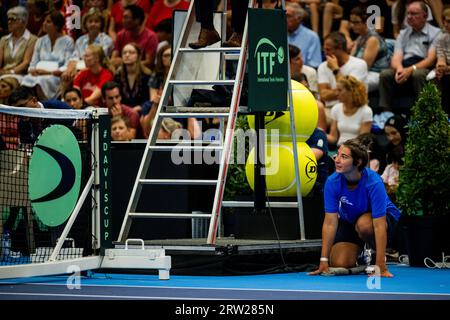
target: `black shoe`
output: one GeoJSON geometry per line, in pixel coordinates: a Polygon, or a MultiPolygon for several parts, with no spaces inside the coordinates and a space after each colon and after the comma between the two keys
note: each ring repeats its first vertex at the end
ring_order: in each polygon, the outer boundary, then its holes
{"type": "Polygon", "coordinates": [[[192,43],[189,43],[189,46],[194,49],[204,48],[205,47],[213,44],[216,43],[221,40],[220,36],[216,30],[215,29],[211,30],[203,28],[201,30],[197,41],[192,43]]]}

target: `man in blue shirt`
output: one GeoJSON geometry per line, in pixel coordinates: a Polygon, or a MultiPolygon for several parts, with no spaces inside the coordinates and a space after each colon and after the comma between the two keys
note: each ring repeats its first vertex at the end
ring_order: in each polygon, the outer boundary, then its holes
{"type": "Polygon", "coordinates": [[[288,40],[289,44],[294,45],[301,49],[303,59],[305,64],[314,68],[318,68],[318,67],[322,61],[321,46],[319,36],[313,31],[302,25],[302,20],[305,13],[303,9],[296,3],[288,2],[286,6],[287,26],[289,35],[288,40]]]}
{"type": "Polygon", "coordinates": [[[357,139],[349,139],[341,145],[335,159],[336,172],[327,178],[324,191],[325,207],[325,217],[322,230],[322,249],[319,268],[310,274],[314,275],[329,271],[329,266],[336,267],[350,268],[356,265],[359,252],[365,244],[376,250],[376,264],[380,271],[380,275],[384,277],[393,277],[386,266],[385,257],[386,247],[400,216],[399,210],[392,204],[387,195],[382,180],[378,174],[366,167],[368,162],[368,153],[360,144],[357,139]]]}
{"type": "Polygon", "coordinates": [[[414,1],[408,4],[406,15],[409,26],[402,30],[396,40],[394,53],[391,59],[391,68],[383,70],[380,74],[379,87],[380,99],[379,106],[386,110],[391,110],[394,108],[393,103],[393,98],[398,91],[398,89],[406,86],[406,90],[412,89],[412,91],[406,91],[417,97],[426,83],[426,76],[433,67],[436,57],[436,41],[441,30],[431,25],[427,21],[427,17],[428,13],[426,3],[419,1],[414,1]]]}

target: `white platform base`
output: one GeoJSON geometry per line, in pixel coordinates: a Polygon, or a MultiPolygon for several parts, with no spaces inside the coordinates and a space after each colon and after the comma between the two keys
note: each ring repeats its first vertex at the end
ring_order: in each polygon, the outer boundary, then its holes
{"type": "Polygon", "coordinates": [[[160,280],[168,280],[170,277],[171,261],[171,257],[165,255],[165,249],[130,249],[109,249],[105,250],[105,256],[101,264],[101,268],[112,268],[135,269],[158,269],[160,280]]]}

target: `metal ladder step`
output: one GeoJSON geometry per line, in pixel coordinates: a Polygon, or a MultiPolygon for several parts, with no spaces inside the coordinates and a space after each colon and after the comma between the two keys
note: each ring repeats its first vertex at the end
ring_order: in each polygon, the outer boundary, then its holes
{"type": "Polygon", "coordinates": [[[217,180],[211,180],[189,179],[141,179],[138,181],[142,184],[151,185],[202,185],[200,186],[209,185],[215,185],[217,184],[217,180]]]}
{"type": "Polygon", "coordinates": [[[179,52],[186,53],[209,53],[224,52],[226,53],[238,51],[238,52],[242,51],[240,47],[209,47],[197,49],[194,49],[187,47],[183,48],[179,48],[179,52]]]}
{"type": "Polygon", "coordinates": [[[157,140],[158,145],[161,146],[165,145],[169,145],[173,146],[178,145],[178,146],[183,145],[192,146],[192,145],[196,146],[200,145],[205,144],[212,146],[219,146],[223,145],[218,141],[214,140],[188,140],[170,139],[172,140],[160,139],[162,140],[157,140]]]}
{"type": "MultiPolygon", "coordinates": [[[[220,211],[227,171],[227,161],[231,153],[232,134],[234,130],[238,109],[241,89],[243,85],[247,54],[247,21],[243,34],[243,39],[241,47],[232,48],[228,47],[210,47],[198,49],[187,48],[192,27],[195,22],[194,1],[191,1],[181,32],[181,36],[174,51],[173,59],[155,116],[155,123],[159,123],[162,118],[220,118],[220,133],[224,134],[218,138],[202,136],[204,140],[186,140],[179,143],[175,141],[160,142],[157,138],[158,131],[156,126],[152,128],[133,189],[119,235],[119,241],[126,241],[133,220],[142,218],[185,219],[193,220],[200,218],[208,218],[209,224],[207,244],[214,244],[219,226],[220,211]],[[214,201],[211,211],[198,214],[190,212],[162,212],[157,209],[153,212],[145,213],[146,209],[137,209],[144,185],[196,185],[215,186],[214,201]],[[195,151],[215,151],[218,160],[218,170],[217,177],[209,178],[216,180],[197,179],[180,177],[180,179],[146,179],[147,173],[154,168],[150,164],[153,152],[160,151],[185,151],[189,152],[194,151],[193,155],[198,155],[195,151]],[[185,91],[197,86],[208,88],[214,85],[224,85],[233,89],[229,107],[213,107],[209,104],[198,104],[193,108],[169,108],[169,104],[185,104],[174,99],[170,102],[175,89],[180,89],[181,94],[188,95],[185,91]],[[238,63],[234,77],[225,80],[226,66],[224,62],[229,59],[238,59],[238,63]],[[209,75],[194,77],[195,68],[205,63],[209,75]],[[203,57],[209,57],[214,58],[214,64],[204,61],[203,57]],[[220,56],[220,61],[216,61],[217,56],[220,56]],[[197,55],[196,59],[188,59],[197,55]],[[198,57],[199,53],[206,54],[198,57]],[[184,67],[190,69],[185,71],[184,67]]],[[[250,7],[255,5],[254,0],[247,0],[250,7]]],[[[227,23],[223,17],[221,23],[227,23]]],[[[195,162],[184,165],[195,165],[195,162]]],[[[181,101],[185,98],[180,97],[181,101]]]]}
{"type": "Polygon", "coordinates": [[[156,151],[163,151],[182,150],[189,150],[193,151],[198,150],[212,150],[210,151],[217,150],[222,150],[224,146],[205,146],[201,145],[195,146],[197,145],[191,146],[193,145],[187,146],[177,145],[175,146],[148,146],[149,149],[156,151]]]}
{"type": "Polygon", "coordinates": [[[206,113],[204,112],[197,112],[199,113],[193,112],[186,113],[176,112],[167,112],[165,113],[160,113],[159,115],[163,117],[178,118],[189,118],[193,117],[198,118],[222,118],[227,117],[230,115],[228,113],[224,113],[218,112],[217,113],[211,112],[206,113]]]}
{"type": "Polygon", "coordinates": [[[233,85],[235,84],[235,80],[169,80],[169,84],[174,85],[233,85]]]}
{"type": "Polygon", "coordinates": [[[148,213],[130,212],[129,215],[130,218],[171,218],[176,219],[178,218],[183,219],[204,218],[211,218],[211,214],[203,214],[181,213],[148,213]]]}

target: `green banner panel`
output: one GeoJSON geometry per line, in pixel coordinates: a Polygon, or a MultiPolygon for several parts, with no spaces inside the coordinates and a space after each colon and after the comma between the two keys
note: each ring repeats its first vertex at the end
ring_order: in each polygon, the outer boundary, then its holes
{"type": "Polygon", "coordinates": [[[111,120],[109,115],[99,115],[99,122],[99,177],[100,207],[100,233],[101,237],[100,241],[102,254],[105,248],[112,248],[112,238],[113,234],[112,229],[112,218],[111,191],[112,191],[111,180],[111,120]]]}
{"type": "Polygon", "coordinates": [[[257,9],[248,9],[249,27],[248,26],[249,34],[248,70],[249,84],[248,105],[250,112],[257,112],[280,111],[287,110],[287,97],[289,76],[288,71],[287,30],[285,13],[281,10],[257,9]]]}

